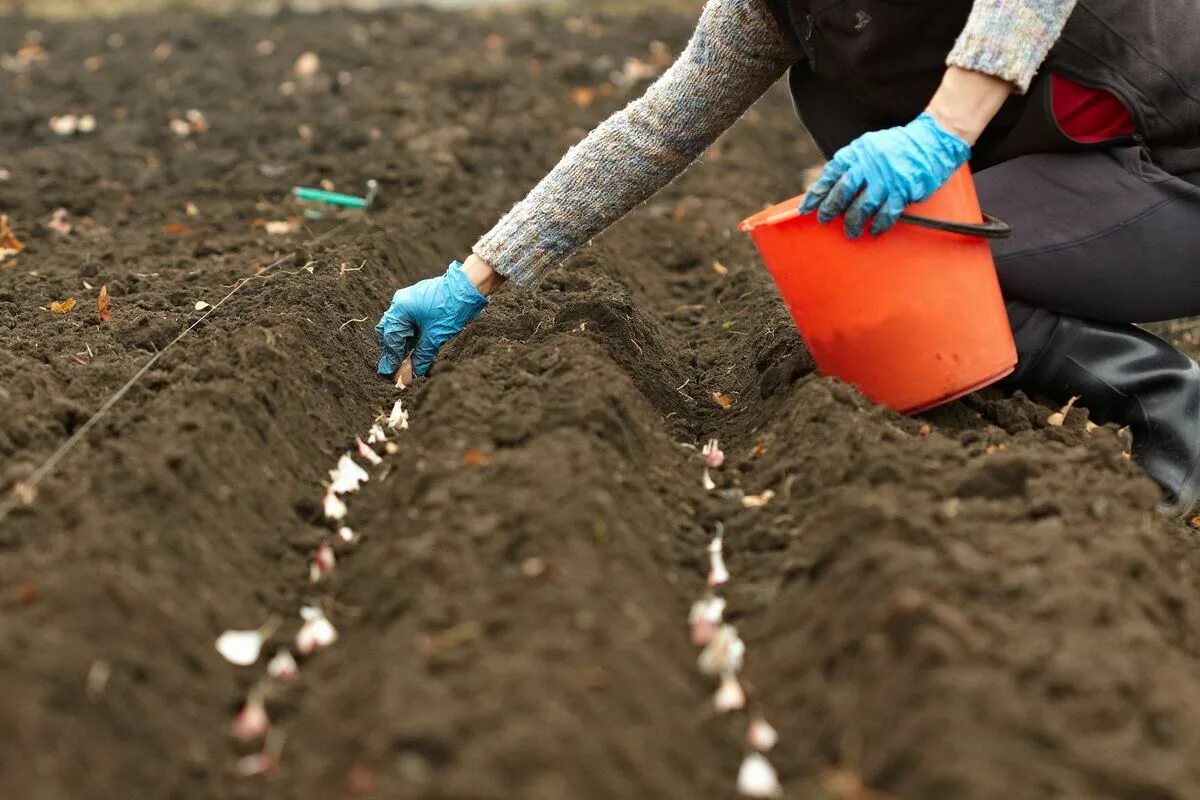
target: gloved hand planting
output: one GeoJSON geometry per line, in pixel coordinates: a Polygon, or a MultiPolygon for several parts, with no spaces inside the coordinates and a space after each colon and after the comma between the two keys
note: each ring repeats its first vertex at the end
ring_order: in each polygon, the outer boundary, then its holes
{"type": "Polygon", "coordinates": [[[465,274],[461,263],[454,261],[442,277],[424,280],[395,292],[391,306],[375,328],[383,352],[377,371],[383,375],[394,375],[408,355],[413,354],[413,372],[418,376],[426,376],[440,347],[479,315],[489,300],[478,291],[465,274]]]}
{"type": "Polygon", "coordinates": [[[818,218],[823,225],[844,212],[846,235],[852,239],[858,239],[872,215],[871,234],[879,235],[893,226],[909,204],[925,200],[948,181],[952,174],[970,159],[971,149],[967,142],[942,128],[930,113],[923,113],[909,125],[865,134],[837,152],[808,192],[801,209],[802,214],[819,209],[818,218]]]}

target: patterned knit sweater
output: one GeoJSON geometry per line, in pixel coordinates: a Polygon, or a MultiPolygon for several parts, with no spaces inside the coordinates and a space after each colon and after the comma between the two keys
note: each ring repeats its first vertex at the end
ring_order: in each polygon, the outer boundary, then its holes
{"type": "MultiPolygon", "coordinates": [[[[785,36],[762,0],[709,0],[686,50],[644,95],[604,122],[567,153],[557,166],[472,249],[502,275],[523,286],[536,286],[552,268],[680,175],[802,56],[792,39],[785,36]]],[[[1001,77],[1026,91],[1073,10],[1077,0],[976,0],[968,22],[948,58],[948,64],[1001,77]]]]}

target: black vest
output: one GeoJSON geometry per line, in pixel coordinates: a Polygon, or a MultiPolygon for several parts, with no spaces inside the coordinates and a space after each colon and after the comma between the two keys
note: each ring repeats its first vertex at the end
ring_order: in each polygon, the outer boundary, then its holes
{"type": "MultiPolygon", "coordinates": [[[[906,124],[924,109],[945,72],[945,60],[965,26],[973,4],[972,0],[765,0],[783,29],[795,38],[807,57],[793,68],[791,82],[798,107],[812,106],[814,99],[803,95],[830,83],[852,97],[862,116],[877,127],[906,124]]],[[[1056,73],[1086,86],[1106,90],[1120,99],[1130,111],[1141,139],[1149,146],[1154,159],[1167,170],[1178,173],[1200,170],[1200,4],[1195,0],[1080,0],[1042,68],[1042,74],[1056,73]]],[[[1036,116],[1049,108],[1047,93],[1035,91],[1028,96],[1012,98],[976,150],[1006,147],[1000,143],[1014,127],[1029,127],[1030,104],[1037,102],[1036,116]]]]}

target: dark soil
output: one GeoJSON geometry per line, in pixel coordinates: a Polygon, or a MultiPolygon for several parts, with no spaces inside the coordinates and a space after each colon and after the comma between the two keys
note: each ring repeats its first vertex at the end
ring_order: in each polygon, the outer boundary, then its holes
{"type": "MultiPolygon", "coordinates": [[[[41,26],[47,60],[0,76],[0,205],[29,249],[0,265],[0,490],[24,479],[134,373],[244,277],[277,261],[165,354],[41,486],[36,502],[0,523],[0,797],[35,798],[712,798],[732,796],[744,722],[714,716],[684,623],[708,571],[703,553],[718,521],[727,529],[731,614],[749,645],[746,682],[783,737],[772,756],[791,797],[1152,800],[1200,798],[1200,564],[1191,534],[1154,516],[1155,488],[1120,456],[1125,444],[1113,430],[1084,431],[1085,412],[1052,429],[1041,406],[985,392],[916,420],[873,408],[849,388],[818,377],[737,220],[795,191],[812,153],[779,93],[762,102],[691,174],[552,275],[540,293],[506,289],[406,396],[413,422],[397,453],[353,501],[350,521],[363,537],[318,592],[307,585],[308,558],[328,532],[319,511],[323,475],[396,393],[375,375],[374,323],[395,288],[441,271],[592,125],[645,85],[615,91],[580,109],[569,90],[597,84],[659,37],[677,51],[691,26],[684,16],[599,17],[583,29],[551,15],[481,16],[416,13],[214,20],[180,17],[41,26]],[[300,688],[271,699],[271,715],[288,736],[281,769],[266,778],[238,777],[228,723],[258,671],[229,666],[212,647],[222,629],[254,627],[273,613],[288,619],[278,641],[295,631],[299,603],[320,596],[342,635],[334,649],[304,663],[300,688]],[[383,184],[383,206],[368,218],[308,220],[298,233],[273,237],[252,224],[296,215],[289,188],[326,179],[355,194],[369,177],[383,184]],[[717,435],[728,456],[720,489],[777,493],[764,509],[743,509],[736,491],[703,492],[695,446],[717,435]],[[66,112],[96,115],[95,133],[63,139],[46,122],[66,112]],[[209,131],[180,140],[167,125],[193,107],[206,113],[209,131]],[[319,51],[321,71],[282,95],[297,55],[319,51]],[[111,295],[112,321],[98,323],[94,300],[101,284],[111,295]],[[60,206],[76,227],[64,237],[45,225],[60,206]],[[64,316],[43,309],[70,296],[80,304],[64,316]]],[[[0,52],[15,53],[26,31],[3,26],[0,52]]]]}

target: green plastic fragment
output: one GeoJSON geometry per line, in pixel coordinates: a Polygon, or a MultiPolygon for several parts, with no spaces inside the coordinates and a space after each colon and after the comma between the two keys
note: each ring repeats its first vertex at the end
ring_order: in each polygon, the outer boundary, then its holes
{"type": "Polygon", "coordinates": [[[366,208],[369,201],[365,198],[338,193],[325,191],[320,189],[305,187],[294,187],[293,192],[294,196],[300,200],[326,203],[332,205],[353,208],[366,208]]]}

